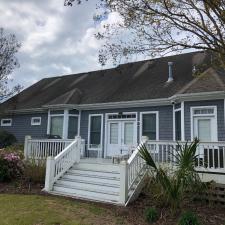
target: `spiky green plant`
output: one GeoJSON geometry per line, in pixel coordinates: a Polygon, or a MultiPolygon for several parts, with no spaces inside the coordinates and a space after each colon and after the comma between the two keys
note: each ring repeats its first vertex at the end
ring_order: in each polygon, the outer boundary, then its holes
{"type": "Polygon", "coordinates": [[[148,150],[144,144],[140,146],[139,154],[145,161],[148,166],[152,168],[155,173],[156,179],[160,184],[163,190],[166,197],[166,200],[170,205],[173,212],[176,212],[180,206],[187,190],[190,190],[194,188],[196,183],[200,183],[200,180],[198,174],[195,169],[195,165],[197,158],[196,153],[196,149],[200,140],[196,139],[190,144],[187,143],[183,146],[178,143],[177,148],[172,152],[176,152],[171,156],[176,159],[174,163],[175,163],[176,168],[175,172],[172,176],[167,174],[161,167],[157,166],[148,150]]]}

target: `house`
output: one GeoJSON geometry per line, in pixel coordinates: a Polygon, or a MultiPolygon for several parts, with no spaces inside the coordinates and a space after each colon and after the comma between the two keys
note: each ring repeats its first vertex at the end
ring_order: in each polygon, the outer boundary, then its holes
{"type": "MultiPolygon", "coordinates": [[[[128,159],[128,165],[106,164],[108,158],[129,155],[135,149],[144,137],[148,139],[147,143],[157,161],[164,162],[170,160],[166,151],[178,141],[184,142],[198,137],[202,143],[199,149],[199,159],[197,167],[202,174],[207,174],[209,179],[215,178],[219,181],[224,180],[225,168],[225,70],[212,67],[212,55],[205,52],[194,52],[120,65],[116,68],[72,75],[45,78],[0,105],[1,129],[6,130],[14,134],[19,142],[23,143],[26,135],[32,136],[25,141],[25,150],[30,153],[51,155],[53,150],[55,158],[47,160],[46,191],[54,191],[59,194],[71,195],[98,200],[127,204],[129,198],[136,196],[144,176],[143,165],[139,163],[137,154],[128,159]],[[106,179],[110,184],[104,192],[96,191],[93,198],[90,190],[84,191],[79,185],[72,189],[66,191],[65,181],[69,185],[78,179],[71,174],[79,176],[79,183],[86,182],[92,180],[91,173],[95,176],[104,177],[110,175],[106,179]],[[95,161],[99,164],[94,166],[87,160],[80,165],[81,158],[105,158],[101,161],[95,161]],[[83,151],[78,156],[71,153],[78,149],[83,151]],[[128,166],[137,166],[134,173],[128,166]],[[106,193],[111,193],[116,198],[108,197],[106,193]],[[81,167],[71,167],[76,162],[81,167]],[[81,137],[82,141],[78,138],[74,141],[75,136],[81,137]],[[58,139],[49,139],[49,137],[58,137],[58,139]],[[65,182],[59,182],[63,176],[65,182]],[[71,176],[65,175],[69,171],[71,176]],[[111,182],[114,177],[116,182],[111,182]],[[135,184],[135,189],[131,186],[135,184]],[[132,188],[136,190],[132,192],[132,188]]],[[[93,190],[100,190],[100,181],[93,180],[90,185],[99,185],[93,190]]]]}

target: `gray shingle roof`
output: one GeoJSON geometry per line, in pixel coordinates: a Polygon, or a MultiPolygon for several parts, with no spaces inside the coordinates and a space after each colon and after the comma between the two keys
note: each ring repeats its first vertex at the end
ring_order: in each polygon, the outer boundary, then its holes
{"type": "Polygon", "coordinates": [[[209,91],[224,90],[225,75],[224,71],[206,70],[204,74],[196,79],[193,75],[193,67],[201,68],[206,66],[210,68],[209,57],[205,52],[195,52],[178,55],[131,63],[121,65],[115,68],[78,74],[69,75],[58,77],[45,78],[10,99],[4,103],[0,105],[0,110],[9,110],[22,109],[39,108],[45,105],[68,104],[88,104],[114,102],[166,98],[170,97],[178,93],[192,93],[209,91]],[[168,78],[168,62],[173,62],[173,73],[174,81],[170,83],[166,82],[168,78]]]}

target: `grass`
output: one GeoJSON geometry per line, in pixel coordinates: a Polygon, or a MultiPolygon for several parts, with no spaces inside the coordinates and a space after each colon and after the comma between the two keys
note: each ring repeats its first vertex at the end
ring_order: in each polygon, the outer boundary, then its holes
{"type": "Polygon", "coordinates": [[[1,208],[0,213],[0,217],[1,225],[68,225],[109,224],[125,224],[125,221],[121,221],[121,217],[116,216],[110,209],[104,208],[99,205],[92,203],[88,203],[56,197],[49,196],[29,195],[1,194],[0,197],[1,208]]]}

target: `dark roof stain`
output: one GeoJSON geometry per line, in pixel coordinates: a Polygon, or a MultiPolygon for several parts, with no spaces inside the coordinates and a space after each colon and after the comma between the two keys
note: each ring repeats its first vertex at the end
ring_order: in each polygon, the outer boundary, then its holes
{"type": "Polygon", "coordinates": [[[122,64],[115,68],[85,73],[68,75],[57,77],[46,78],[41,80],[0,105],[0,110],[7,110],[24,109],[39,108],[45,105],[70,104],[89,104],[113,102],[141,100],[151,99],[166,98],[170,97],[178,93],[192,93],[210,91],[224,90],[225,75],[224,71],[209,70],[205,69],[205,73],[197,78],[193,76],[193,69],[195,65],[198,69],[203,64],[210,68],[210,56],[204,52],[193,52],[184,54],[171,56],[150,60],[141,61],[132,63],[122,64]],[[173,73],[174,81],[169,83],[166,82],[168,78],[168,62],[173,62],[173,73]]]}

